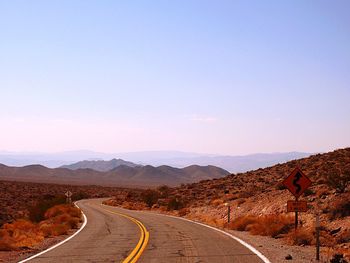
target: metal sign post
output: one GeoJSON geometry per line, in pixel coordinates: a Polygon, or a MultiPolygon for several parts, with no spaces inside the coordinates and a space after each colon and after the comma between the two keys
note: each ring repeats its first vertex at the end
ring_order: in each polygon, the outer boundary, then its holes
{"type": "Polygon", "coordinates": [[[231,209],[229,203],[226,202],[224,205],[227,207],[227,224],[231,223],[230,222],[230,217],[231,209]]]}
{"type": "MultiPolygon", "coordinates": [[[[297,229],[298,225],[298,207],[295,211],[295,229],[297,229]]],[[[297,197],[295,201],[298,202],[298,201],[297,197]]]]}
{"type": "Polygon", "coordinates": [[[230,222],[230,216],[231,210],[230,212],[231,209],[229,205],[228,207],[228,225],[230,222]]]}
{"type": "Polygon", "coordinates": [[[319,261],[320,259],[320,238],[319,240],[320,232],[320,224],[319,213],[316,213],[316,260],[319,261]]]}

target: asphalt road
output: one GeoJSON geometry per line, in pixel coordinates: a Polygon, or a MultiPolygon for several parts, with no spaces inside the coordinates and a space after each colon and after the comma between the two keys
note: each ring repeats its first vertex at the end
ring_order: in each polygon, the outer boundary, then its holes
{"type": "Polygon", "coordinates": [[[117,213],[119,213],[130,216],[138,220],[145,226],[149,233],[149,241],[138,262],[153,263],[191,262],[230,263],[234,262],[241,263],[248,263],[262,262],[262,260],[247,248],[231,238],[221,233],[203,226],[179,219],[164,216],[148,212],[132,211],[114,207],[105,206],[101,205],[101,199],[80,201],[78,204],[87,216],[88,222],[85,228],[76,236],[62,245],[30,261],[31,262],[121,262],[134,250],[140,240],[141,233],[140,228],[135,222],[117,213]]]}

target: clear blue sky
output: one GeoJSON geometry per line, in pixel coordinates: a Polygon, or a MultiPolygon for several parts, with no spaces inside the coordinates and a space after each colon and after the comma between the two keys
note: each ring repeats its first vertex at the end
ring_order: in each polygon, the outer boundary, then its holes
{"type": "Polygon", "coordinates": [[[350,146],[350,1],[233,1],[59,1],[0,1],[0,150],[21,151],[53,151],[86,149],[109,152],[148,150],[175,150],[227,154],[243,154],[256,152],[297,151],[315,152],[350,146]]]}

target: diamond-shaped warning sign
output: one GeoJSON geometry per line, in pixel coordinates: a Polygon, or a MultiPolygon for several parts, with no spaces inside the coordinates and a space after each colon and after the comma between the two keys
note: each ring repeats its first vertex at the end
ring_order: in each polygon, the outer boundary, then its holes
{"type": "Polygon", "coordinates": [[[297,168],[283,181],[283,185],[287,187],[290,192],[297,198],[310,186],[312,182],[311,181],[299,168],[297,168]]]}

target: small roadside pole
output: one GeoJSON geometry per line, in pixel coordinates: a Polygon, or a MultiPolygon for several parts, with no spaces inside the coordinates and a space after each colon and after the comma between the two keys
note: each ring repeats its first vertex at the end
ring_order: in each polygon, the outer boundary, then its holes
{"type": "Polygon", "coordinates": [[[320,226],[320,211],[321,213],[320,206],[320,200],[318,197],[316,200],[315,215],[316,222],[315,223],[316,244],[316,261],[320,261],[320,226]]]}
{"type": "Polygon", "coordinates": [[[230,214],[231,213],[230,209],[231,211],[229,203],[225,202],[227,203],[223,204],[227,207],[227,224],[231,223],[230,222],[230,214]]]}
{"type": "MultiPolygon", "coordinates": [[[[295,231],[298,227],[298,208],[296,208],[295,211],[295,231]]],[[[297,199],[296,197],[295,202],[298,202],[298,198],[297,199]]]]}
{"type": "Polygon", "coordinates": [[[66,202],[67,204],[71,204],[71,202],[72,192],[68,190],[65,194],[66,198],[66,202]]]}
{"type": "Polygon", "coordinates": [[[316,216],[316,260],[319,261],[320,259],[320,242],[319,238],[320,232],[320,221],[319,214],[317,211],[316,216]]]}

